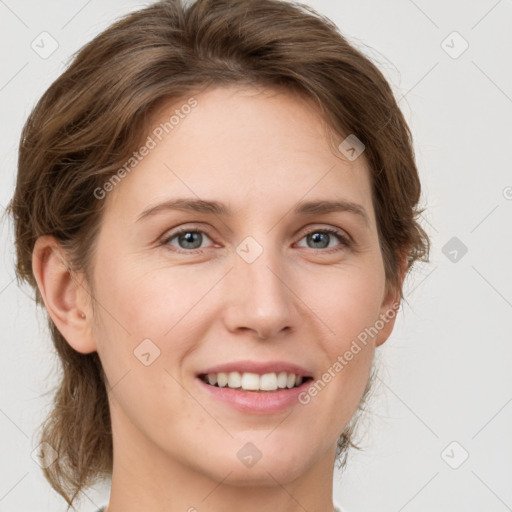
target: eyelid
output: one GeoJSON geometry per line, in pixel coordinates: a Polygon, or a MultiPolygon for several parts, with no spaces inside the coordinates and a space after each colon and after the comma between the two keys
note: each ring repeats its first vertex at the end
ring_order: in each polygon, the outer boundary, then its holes
{"type": "Polygon", "coordinates": [[[350,234],[345,230],[337,226],[314,223],[307,226],[298,232],[302,233],[302,237],[312,232],[316,232],[316,231],[320,232],[325,231],[329,232],[334,233],[342,238],[346,239],[347,242],[353,243],[353,240],[350,234]]]}

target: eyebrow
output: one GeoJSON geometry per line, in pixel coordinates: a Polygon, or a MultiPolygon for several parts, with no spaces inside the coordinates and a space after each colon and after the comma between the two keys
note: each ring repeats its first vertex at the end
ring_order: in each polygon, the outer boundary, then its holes
{"type": "MultiPolygon", "coordinates": [[[[138,217],[136,222],[164,211],[173,210],[193,212],[222,216],[232,216],[233,213],[229,207],[223,203],[213,200],[208,200],[181,198],[176,199],[171,199],[145,209],[138,217]]],[[[368,214],[362,205],[353,202],[342,200],[322,200],[318,201],[303,201],[298,203],[293,209],[293,214],[306,216],[304,215],[326,214],[336,212],[348,212],[354,214],[363,221],[369,228],[370,224],[368,214]]]]}

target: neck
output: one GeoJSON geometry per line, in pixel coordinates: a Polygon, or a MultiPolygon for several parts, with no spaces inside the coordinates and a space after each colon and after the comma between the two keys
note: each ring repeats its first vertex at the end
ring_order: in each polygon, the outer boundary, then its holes
{"type": "Polygon", "coordinates": [[[226,468],[195,466],[166,452],[149,440],[132,423],[124,421],[113,425],[114,441],[114,459],[110,500],[106,512],[199,512],[203,510],[210,512],[221,512],[243,510],[247,512],[278,511],[285,512],[333,512],[332,487],[335,449],[320,455],[306,472],[296,475],[293,470],[294,457],[290,457],[290,471],[279,471],[265,465],[264,457],[249,471],[238,462],[226,468]]]}

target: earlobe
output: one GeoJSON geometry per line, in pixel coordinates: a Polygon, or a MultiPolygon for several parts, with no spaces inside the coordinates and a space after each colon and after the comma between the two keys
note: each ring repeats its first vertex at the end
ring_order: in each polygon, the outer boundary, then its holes
{"type": "Polygon", "coordinates": [[[64,256],[64,252],[55,237],[45,235],[37,239],[32,254],[32,268],[40,292],[49,315],[59,331],[73,349],[84,354],[96,351],[96,345],[90,330],[90,321],[84,311],[89,310],[86,301],[87,294],[82,285],[70,270],[64,256]]]}
{"type": "Polygon", "coordinates": [[[375,338],[375,346],[377,347],[383,344],[390,336],[393,330],[400,303],[400,298],[398,292],[396,293],[390,293],[386,301],[382,305],[378,319],[375,323],[375,327],[379,330],[375,338]]]}

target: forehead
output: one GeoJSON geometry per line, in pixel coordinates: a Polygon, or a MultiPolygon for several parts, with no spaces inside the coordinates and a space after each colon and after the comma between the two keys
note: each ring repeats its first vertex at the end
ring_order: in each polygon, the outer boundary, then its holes
{"type": "Polygon", "coordinates": [[[362,204],[372,218],[373,213],[369,172],[363,154],[353,162],[334,151],[331,140],[343,141],[330,131],[313,103],[295,94],[281,91],[234,87],[219,87],[163,104],[152,113],[147,124],[145,138],[146,146],[152,146],[115,188],[109,198],[115,208],[121,209],[133,219],[149,204],[171,196],[184,196],[200,199],[220,199],[237,211],[246,207],[263,208],[319,198],[336,200],[341,199],[362,204]]]}

